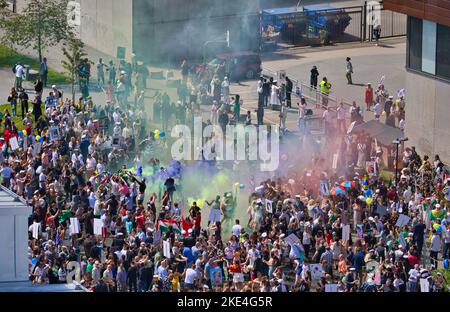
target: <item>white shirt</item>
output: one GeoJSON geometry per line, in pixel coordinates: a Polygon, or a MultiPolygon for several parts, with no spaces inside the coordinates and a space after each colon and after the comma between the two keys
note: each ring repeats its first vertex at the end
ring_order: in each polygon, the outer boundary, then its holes
{"type": "Polygon", "coordinates": [[[375,115],[380,116],[382,112],[382,107],[380,103],[377,103],[374,107],[374,109],[375,115]]]}
{"type": "Polygon", "coordinates": [[[239,224],[235,224],[234,226],[233,224],[232,230],[232,234],[238,237],[239,237],[239,236],[241,232],[242,226],[239,224]]]}
{"type": "Polygon", "coordinates": [[[257,92],[260,94],[264,93],[263,92],[263,83],[260,79],[257,83],[257,92]]]}
{"type": "Polygon", "coordinates": [[[323,116],[321,117],[326,121],[324,122],[330,123],[331,121],[331,115],[328,110],[326,110],[323,112],[323,116]]]}
{"type": "Polygon", "coordinates": [[[16,69],[16,77],[18,78],[22,78],[23,76],[23,69],[24,69],[22,65],[18,64],[20,65],[17,65],[15,69],[16,69]]]}
{"type": "Polygon", "coordinates": [[[191,268],[186,269],[185,282],[187,284],[194,284],[195,280],[198,275],[198,272],[195,270],[191,268]]]}
{"type": "Polygon", "coordinates": [[[431,251],[435,252],[439,252],[441,248],[441,238],[437,235],[433,235],[431,242],[431,251]]]}

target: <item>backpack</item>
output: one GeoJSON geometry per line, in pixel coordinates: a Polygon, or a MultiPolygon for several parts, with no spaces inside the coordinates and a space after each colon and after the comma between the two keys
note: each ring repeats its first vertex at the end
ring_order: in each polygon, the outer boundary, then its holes
{"type": "Polygon", "coordinates": [[[12,71],[15,75],[16,71],[17,64],[14,64],[12,68],[12,71]]]}

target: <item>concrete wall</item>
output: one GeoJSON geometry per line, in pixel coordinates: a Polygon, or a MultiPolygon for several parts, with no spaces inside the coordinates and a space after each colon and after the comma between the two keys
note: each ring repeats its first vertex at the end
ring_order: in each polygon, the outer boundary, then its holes
{"type": "Polygon", "coordinates": [[[408,146],[415,146],[420,154],[426,154],[433,158],[437,153],[445,163],[450,163],[450,84],[439,80],[433,79],[411,72],[407,72],[406,77],[407,102],[406,107],[406,135],[409,139],[408,146]]]}
{"type": "Polygon", "coordinates": [[[132,51],[132,0],[78,0],[81,6],[81,27],[80,31],[81,39],[86,44],[104,53],[114,56],[116,57],[117,47],[121,46],[126,48],[126,58],[130,60],[132,51]]]}
{"type": "Polygon", "coordinates": [[[231,45],[237,49],[252,49],[258,46],[259,20],[257,14],[259,10],[259,1],[225,0],[133,0],[133,44],[137,55],[142,58],[153,61],[159,60],[164,61],[172,61],[184,58],[197,58],[202,56],[204,42],[212,40],[225,40],[225,32],[229,29],[231,45]],[[254,33],[249,34],[249,30],[254,33]],[[249,14],[254,16],[248,17],[249,14]]]}

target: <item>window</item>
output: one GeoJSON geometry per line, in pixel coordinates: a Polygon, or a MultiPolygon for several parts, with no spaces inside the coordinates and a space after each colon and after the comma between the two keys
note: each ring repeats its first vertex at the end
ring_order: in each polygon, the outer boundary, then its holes
{"type": "Polygon", "coordinates": [[[422,71],[430,74],[435,75],[436,65],[436,23],[427,20],[423,20],[422,29],[422,71]]]}
{"type": "Polygon", "coordinates": [[[450,27],[437,24],[433,22],[419,19],[414,17],[408,16],[407,47],[407,57],[406,64],[407,68],[434,76],[439,78],[450,80],[450,27]]]}
{"type": "Polygon", "coordinates": [[[450,27],[445,26],[441,25],[437,25],[437,36],[436,59],[437,66],[436,71],[436,75],[443,78],[450,79],[450,27]]]}
{"type": "Polygon", "coordinates": [[[412,17],[408,16],[408,29],[407,33],[408,49],[407,58],[408,56],[407,63],[407,67],[411,69],[418,70],[422,70],[422,20],[417,18],[412,17]]]}

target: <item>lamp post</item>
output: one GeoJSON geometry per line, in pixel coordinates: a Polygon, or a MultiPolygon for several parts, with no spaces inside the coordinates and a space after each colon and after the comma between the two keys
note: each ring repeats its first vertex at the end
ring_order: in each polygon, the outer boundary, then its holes
{"type": "Polygon", "coordinates": [[[392,142],[394,143],[392,144],[396,144],[396,160],[395,177],[395,185],[397,188],[398,184],[398,167],[399,149],[399,145],[406,141],[408,141],[408,138],[398,138],[392,142]]]}

